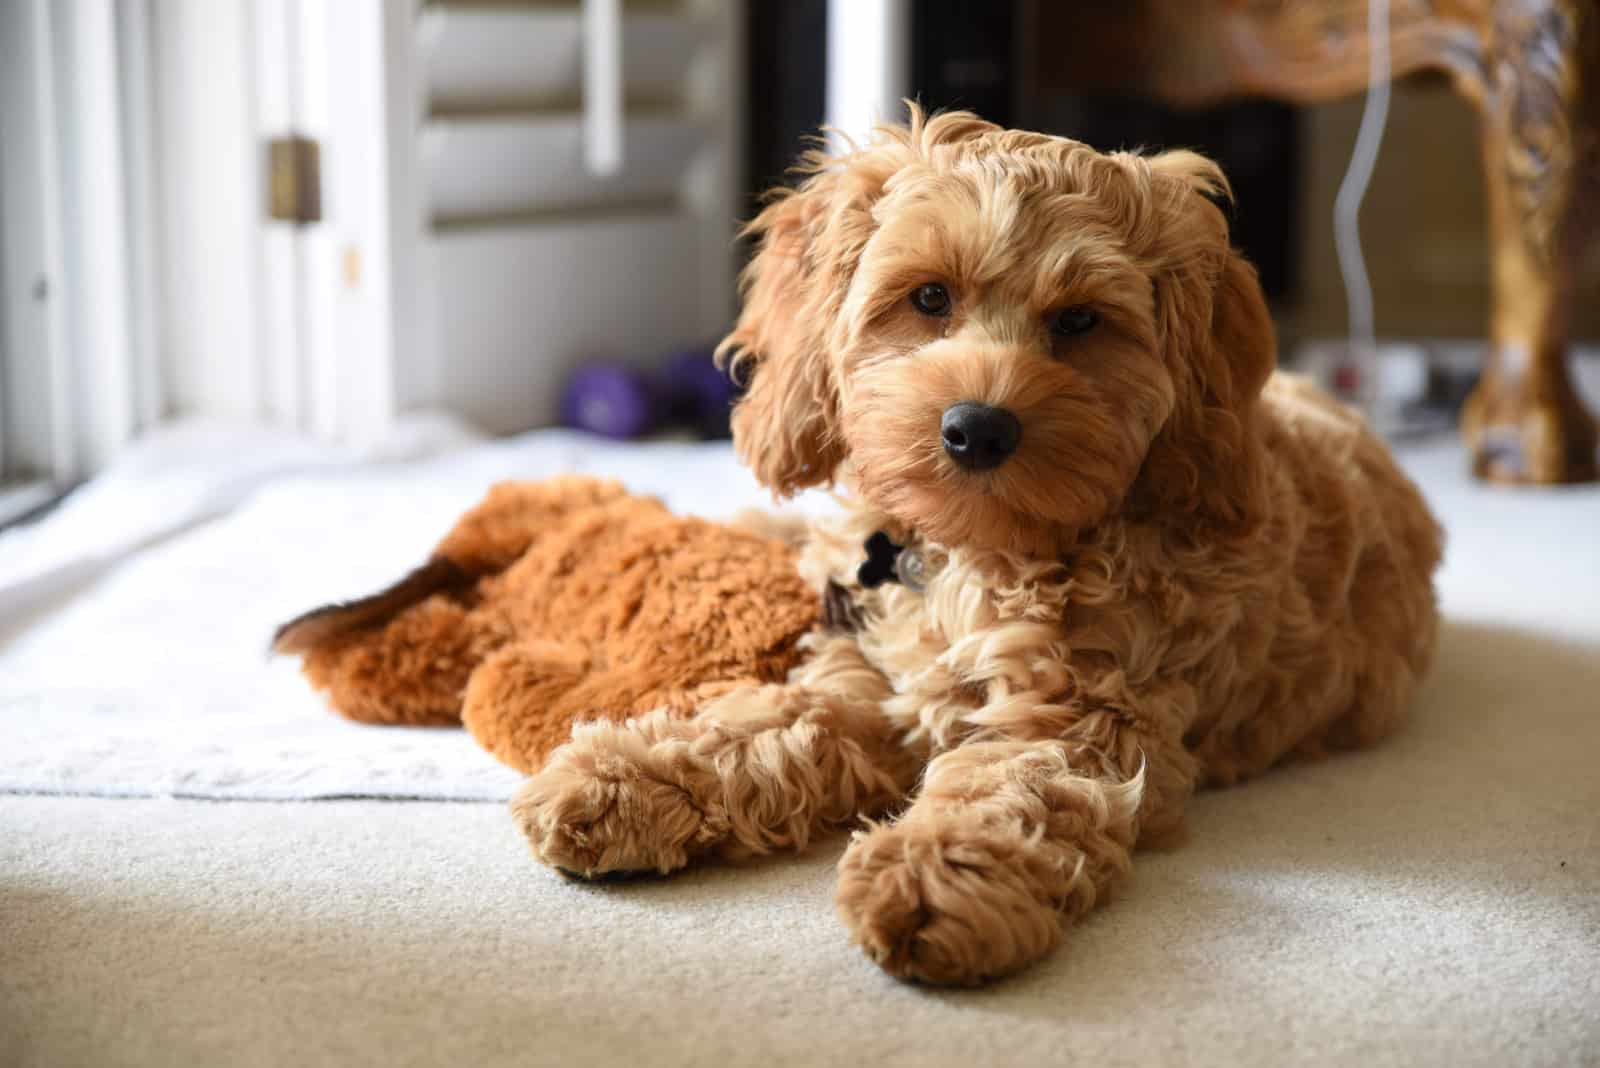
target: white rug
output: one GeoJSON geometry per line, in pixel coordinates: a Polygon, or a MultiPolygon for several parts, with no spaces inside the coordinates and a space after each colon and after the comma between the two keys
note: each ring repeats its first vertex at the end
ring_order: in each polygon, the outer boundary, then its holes
{"type": "MultiPolygon", "coordinates": [[[[459,731],[365,727],[333,716],[303,682],[293,661],[267,659],[265,647],[275,625],[310,606],[375,590],[420,561],[452,521],[496,479],[580,471],[617,476],[638,491],[661,494],[674,509],[715,517],[771,503],[724,444],[616,445],[565,432],[540,432],[510,441],[468,445],[425,460],[360,464],[325,456],[267,476],[259,438],[228,444],[210,430],[201,436],[207,481],[234,486],[226,493],[186,491],[188,499],[230,502],[189,518],[175,506],[159,516],[180,532],[107,562],[102,552],[87,577],[52,554],[50,597],[15,563],[0,555],[0,575],[31,591],[31,605],[0,624],[0,792],[270,800],[356,797],[496,801],[508,797],[517,779],[459,731]],[[255,478],[236,476],[214,456],[241,454],[255,478]]],[[[1401,454],[1445,522],[1450,541],[1440,582],[1447,619],[1591,640],[1600,632],[1600,492],[1581,489],[1505,493],[1466,480],[1457,446],[1445,442],[1407,449],[1401,454]]],[[[93,500],[137,499],[140,481],[160,488],[194,483],[171,473],[189,462],[180,440],[159,439],[126,466],[84,494],[93,500]]],[[[118,509],[67,507],[29,533],[35,546],[110,543],[118,509]]],[[[799,506],[812,512],[832,506],[827,498],[811,494],[799,506]]],[[[130,513],[148,526],[150,507],[130,513]]]]}
{"type": "MultiPolygon", "coordinates": [[[[0,544],[0,792],[270,800],[356,797],[496,801],[507,798],[518,779],[458,730],[414,730],[354,725],[328,712],[288,660],[268,660],[266,646],[275,625],[309,607],[379,589],[421,561],[454,520],[496,480],[582,471],[621,478],[636,490],[660,495],[676,510],[718,517],[770,502],[723,444],[616,445],[565,432],[542,432],[518,440],[464,446],[427,460],[355,464],[347,455],[292,446],[259,434],[190,428],[158,438],[37,526],[0,544]]],[[[814,498],[801,507],[827,508],[828,500],[814,498]]]]}

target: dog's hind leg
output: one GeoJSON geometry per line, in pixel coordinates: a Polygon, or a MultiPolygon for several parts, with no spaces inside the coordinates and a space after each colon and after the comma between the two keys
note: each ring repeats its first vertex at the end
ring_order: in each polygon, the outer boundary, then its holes
{"type": "Polygon", "coordinates": [[[817,830],[882,810],[905,795],[922,765],[922,755],[908,748],[880,711],[889,684],[865,662],[851,638],[825,636],[786,684],[742,688],[719,698],[687,721],[660,712],[621,724],[600,722],[577,726],[572,741],[555,751],[512,801],[513,814],[539,860],[586,877],[617,871],[670,872],[702,853],[735,856],[803,848],[817,830]]]}

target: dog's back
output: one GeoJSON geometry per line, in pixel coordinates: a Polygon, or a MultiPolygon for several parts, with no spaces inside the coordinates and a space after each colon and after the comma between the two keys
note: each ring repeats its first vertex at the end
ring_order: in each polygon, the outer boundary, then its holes
{"type": "Polygon", "coordinates": [[[1208,730],[1196,750],[1211,781],[1228,782],[1257,773],[1283,757],[1368,744],[1388,734],[1400,720],[1432,654],[1438,624],[1432,576],[1442,556],[1443,534],[1420,494],[1362,418],[1300,376],[1276,374],[1262,393],[1260,414],[1270,519],[1257,536],[1282,563],[1265,590],[1275,603],[1260,606],[1265,619],[1258,626],[1269,638],[1257,677],[1235,687],[1220,713],[1222,730],[1208,730]]]}

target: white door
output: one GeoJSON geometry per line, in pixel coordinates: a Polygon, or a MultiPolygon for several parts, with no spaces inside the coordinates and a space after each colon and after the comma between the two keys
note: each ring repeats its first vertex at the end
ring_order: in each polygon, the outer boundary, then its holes
{"type": "Polygon", "coordinates": [[[161,132],[163,335],[178,413],[269,423],[334,439],[365,440],[381,434],[395,413],[386,327],[389,303],[381,284],[389,268],[382,233],[388,165],[383,149],[384,70],[382,60],[384,18],[406,5],[375,0],[152,0],[157,54],[156,95],[161,132]],[[271,145],[297,137],[320,146],[316,218],[303,221],[272,216],[271,145]]]}
{"type": "Polygon", "coordinates": [[[167,240],[165,316],[180,408],[222,415],[249,414],[345,440],[370,440],[404,411],[440,407],[498,433],[551,423],[561,380],[581,361],[600,357],[644,364],[682,347],[713,342],[731,317],[738,197],[740,24],[737,0],[630,3],[622,0],[467,3],[426,0],[154,0],[158,34],[167,240]],[[302,225],[267,219],[264,155],[268,141],[295,134],[320,146],[320,214],[302,225]]]}

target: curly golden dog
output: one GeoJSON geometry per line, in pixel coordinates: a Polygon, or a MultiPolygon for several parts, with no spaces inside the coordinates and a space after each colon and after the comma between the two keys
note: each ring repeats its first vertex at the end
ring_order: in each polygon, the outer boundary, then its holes
{"type": "Polygon", "coordinates": [[[776,197],[750,226],[761,247],[747,274],[744,311],[722,351],[754,377],[735,414],[736,447],[761,481],[779,495],[835,481],[847,490],[845,515],[807,530],[800,569],[826,596],[826,623],[808,638],[809,656],[783,683],[735,690],[685,720],[661,715],[580,726],[512,803],[537,857],[570,872],[671,871],[702,855],[737,856],[803,847],[821,829],[867,818],[840,860],[836,906],[853,939],[890,974],[937,983],[969,984],[1014,972],[1049,953],[1070,926],[1125,878],[1137,843],[1175,839],[1197,785],[1237,783],[1285,759],[1372,743],[1394,730],[1433,651],[1441,533],[1421,498],[1362,420],[1299,379],[1276,375],[1274,331],[1253,268],[1230,248],[1220,168],[1194,153],[1104,154],[1068,139],[1002,129],[965,113],[912,117],[839,155],[810,154],[798,189],[776,197]]]}

